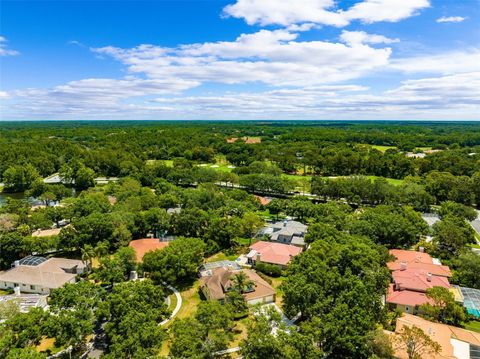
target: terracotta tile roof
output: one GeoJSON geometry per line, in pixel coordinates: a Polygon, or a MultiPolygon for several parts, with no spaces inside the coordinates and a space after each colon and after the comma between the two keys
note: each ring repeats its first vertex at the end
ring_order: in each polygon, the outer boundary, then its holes
{"type": "Polygon", "coordinates": [[[450,288],[450,284],[447,278],[435,275],[431,275],[430,280],[428,280],[428,272],[421,270],[416,270],[409,269],[405,270],[397,270],[392,273],[393,280],[398,288],[396,289],[419,291],[424,292],[429,289],[435,286],[440,286],[448,289],[450,288]]]}
{"type": "Polygon", "coordinates": [[[226,296],[225,289],[232,285],[232,277],[241,272],[243,272],[248,278],[250,280],[254,282],[254,291],[248,293],[244,293],[243,295],[247,301],[254,299],[270,296],[275,294],[275,290],[255,272],[251,270],[233,270],[230,268],[222,268],[224,267],[214,269],[211,276],[201,278],[201,287],[205,288],[209,295],[209,299],[216,300],[224,299],[226,296]]]}
{"type": "Polygon", "coordinates": [[[431,256],[427,253],[415,251],[407,250],[393,249],[389,251],[389,253],[397,258],[397,260],[401,261],[410,262],[429,263],[433,263],[433,260],[431,256]]]}
{"type": "Polygon", "coordinates": [[[407,305],[413,307],[428,303],[433,304],[433,301],[428,298],[425,293],[418,292],[407,290],[399,290],[395,291],[392,283],[389,288],[386,300],[387,304],[388,303],[403,305],[407,305]]]}
{"type": "Polygon", "coordinates": [[[402,262],[406,263],[407,269],[421,270],[432,273],[434,275],[447,277],[451,277],[452,274],[448,266],[434,264],[432,257],[429,254],[415,251],[401,250],[395,249],[389,251],[391,255],[397,258],[395,261],[390,262],[387,264],[388,268],[392,271],[400,270],[402,262]]]}
{"type": "MultiPolygon", "coordinates": [[[[260,241],[250,246],[250,249],[255,252],[260,254],[262,262],[281,265],[287,265],[293,256],[295,256],[301,253],[302,249],[298,247],[285,244],[278,243],[272,242],[260,241]]],[[[252,259],[256,260],[256,255],[251,252],[248,254],[252,253],[252,259]]]]}
{"type": "MultiPolygon", "coordinates": [[[[424,355],[421,359],[459,358],[459,353],[455,351],[454,344],[451,339],[455,339],[472,345],[480,346],[480,333],[476,333],[471,331],[443,324],[431,322],[420,317],[409,314],[405,314],[397,320],[396,328],[395,332],[399,334],[404,326],[415,326],[423,330],[431,339],[440,344],[441,348],[440,353],[435,355],[424,355]]],[[[399,351],[397,350],[395,354],[398,358],[404,359],[408,358],[407,354],[403,351],[399,351]]]]}
{"type": "Polygon", "coordinates": [[[259,204],[266,206],[264,205],[268,205],[271,201],[271,198],[264,197],[262,196],[254,195],[256,199],[261,203],[259,204]]]}
{"type": "Polygon", "coordinates": [[[168,246],[169,242],[162,242],[156,238],[145,238],[143,239],[133,240],[129,243],[129,247],[134,249],[136,253],[136,258],[137,262],[142,262],[144,255],[148,252],[153,251],[158,249],[162,249],[168,246]]]}

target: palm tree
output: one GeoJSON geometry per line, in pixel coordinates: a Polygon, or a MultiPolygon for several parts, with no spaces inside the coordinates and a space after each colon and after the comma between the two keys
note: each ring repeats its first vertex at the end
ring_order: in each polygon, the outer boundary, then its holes
{"type": "Polygon", "coordinates": [[[90,245],[86,245],[82,248],[81,249],[81,258],[85,265],[89,264],[90,268],[92,265],[92,260],[95,256],[96,254],[94,248],[90,245]]]}
{"type": "Polygon", "coordinates": [[[233,289],[238,291],[241,294],[245,293],[247,289],[253,286],[254,282],[248,278],[246,274],[243,272],[239,272],[239,273],[235,275],[232,279],[233,285],[233,289]]]}
{"type": "Polygon", "coordinates": [[[101,257],[105,256],[108,252],[109,246],[107,242],[99,242],[96,246],[94,250],[96,257],[100,258],[101,257]]]}

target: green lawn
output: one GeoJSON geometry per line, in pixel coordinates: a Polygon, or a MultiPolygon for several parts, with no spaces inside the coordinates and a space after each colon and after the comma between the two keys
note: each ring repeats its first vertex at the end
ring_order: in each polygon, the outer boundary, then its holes
{"type": "Polygon", "coordinates": [[[480,333],[480,321],[470,321],[472,322],[465,323],[465,329],[473,331],[480,333]]]}
{"type": "MultiPolygon", "coordinates": [[[[402,185],[404,182],[405,181],[401,179],[385,178],[390,184],[397,186],[402,185]]],[[[376,176],[368,176],[372,181],[380,177],[376,176]]]]}
{"type": "Polygon", "coordinates": [[[227,260],[234,261],[239,257],[239,254],[232,254],[228,255],[223,252],[219,252],[209,257],[205,260],[207,263],[212,262],[227,260]]]}
{"type": "Polygon", "coordinates": [[[371,145],[372,148],[377,150],[383,153],[387,151],[389,149],[396,149],[396,147],[395,146],[391,146],[375,145],[371,145]]]}
{"type": "MultiPolygon", "coordinates": [[[[478,244],[468,244],[469,247],[473,248],[480,249],[480,245],[478,244]]],[[[478,234],[475,233],[475,238],[476,236],[478,240],[478,234]]]]}
{"type": "Polygon", "coordinates": [[[304,192],[309,192],[311,187],[310,186],[312,176],[308,175],[302,175],[284,174],[280,175],[284,178],[285,178],[289,179],[295,182],[295,191],[304,192]]]}
{"type": "Polygon", "coordinates": [[[147,160],[146,163],[150,165],[159,162],[163,162],[164,165],[168,167],[173,167],[173,160],[147,160]]]}
{"type": "Polygon", "coordinates": [[[218,163],[214,164],[204,164],[198,165],[205,168],[210,168],[220,172],[232,172],[233,168],[230,168],[231,165],[227,163],[218,163]]]}

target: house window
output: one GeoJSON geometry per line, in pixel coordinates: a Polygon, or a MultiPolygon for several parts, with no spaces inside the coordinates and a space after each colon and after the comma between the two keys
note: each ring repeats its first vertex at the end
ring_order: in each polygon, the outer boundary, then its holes
{"type": "Polygon", "coordinates": [[[18,283],[14,283],[14,287],[18,287],[20,285],[18,283]]]}
{"type": "Polygon", "coordinates": [[[35,290],[35,286],[34,285],[30,285],[30,289],[33,290],[35,290]]]}
{"type": "Polygon", "coordinates": [[[405,306],[405,311],[408,312],[409,312],[410,308],[407,306],[405,306]]]}

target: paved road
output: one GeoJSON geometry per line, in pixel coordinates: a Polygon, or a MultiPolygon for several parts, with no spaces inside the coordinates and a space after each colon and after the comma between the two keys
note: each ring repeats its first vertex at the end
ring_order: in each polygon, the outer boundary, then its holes
{"type": "Polygon", "coordinates": [[[166,324],[172,319],[176,316],[182,305],[182,298],[178,290],[175,288],[165,283],[163,284],[169,289],[173,291],[175,296],[177,300],[176,306],[172,312],[171,316],[160,323],[159,325],[162,326],[166,324]]]}

